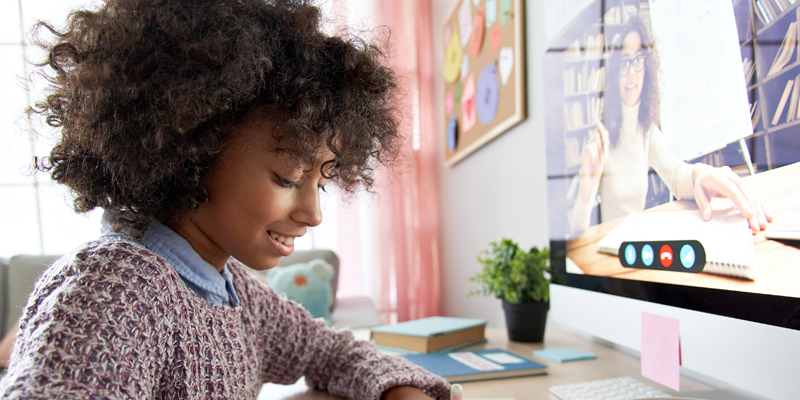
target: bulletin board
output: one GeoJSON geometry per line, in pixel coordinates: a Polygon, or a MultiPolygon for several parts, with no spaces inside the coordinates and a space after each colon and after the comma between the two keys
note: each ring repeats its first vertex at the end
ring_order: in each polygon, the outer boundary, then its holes
{"type": "Polygon", "coordinates": [[[444,165],[450,167],[493,139],[525,119],[525,95],[524,0],[457,0],[448,14],[443,27],[443,49],[444,53],[443,72],[445,86],[442,119],[445,128],[444,165]]]}

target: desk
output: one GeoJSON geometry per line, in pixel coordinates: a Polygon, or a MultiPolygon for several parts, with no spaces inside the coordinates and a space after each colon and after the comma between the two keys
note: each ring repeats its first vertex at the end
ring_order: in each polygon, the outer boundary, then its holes
{"type": "MultiPolygon", "coordinates": [[[[549,387],[556,385],[628,376],[632,377],[672,395],[677,395],[675,391],[641,376],[639,359],[635,357],[555,326],[551,323],[547,328],[544,343],[526,344],[508,341],[505,329],[487,329],[486,335],[489,342],[470,349],[501,348],[548,366],[548,375],[463,383],[466,400],[473,399],[506,398],[518,400],[541,399],[558,399],[549,393],[549,387]],[[532,356],[534,350],[568,347],[586,351],[596,354],[598,358],[594,360],[561,363],[532,356]]],[[[308,389],[301,379],[297,384],[285,386],[265,384],[259,396],[259,400],[275,399],[286,400],[331,400],[340,398],[321,392],[308,389]]],[[[731,389],[717,389],[681,375],[681,396],[708,399],[724,399],[755,398],[731,389]]],[[[364,337],[365,332],[354,331],[358,337],[364,337]]]]}
{"type": "MultiPolygon", "coordinates": [[[[664,271],[631,269],[623,267],[616,256],[597,252],[597,243],[625,218],[620,218],[591,227],[579,237],[567,242],[568,258],[587,274],[656,282],[786,296],[791,297],[800,297],[800,285],[796,285],[800,278],[800,249],[766,238],[763,231],[754,236],[758,280],[752,281],[703,273],[697,274],[677,273],[664,271]]],[[[744,178],[762,197],[766,204],[773,212],[779,210],[782,204],[800,189],[800,163],[791,165],[744,178]]],[[[645,212],[655,212],[699,209],[693,201],[675,201],[646,210],[645,212]]],[[[712,209],[724,209],[734,205],[729,200],[713,199],[712,209]]]]}

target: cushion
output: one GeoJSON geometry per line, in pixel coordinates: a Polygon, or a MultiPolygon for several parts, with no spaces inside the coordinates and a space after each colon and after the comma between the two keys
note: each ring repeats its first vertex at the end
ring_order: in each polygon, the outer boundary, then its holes
{"type": "Polygon", "coordinates": [[[287,298],[301,304],[315,318],[324,318],[328,325],[332,324],[330,309],[334,298],[331,283],[334,271],[332,265],[321,259],[316,259],[305,263],[301,263],[270,269],[267,273],[268,283],[276,292],[285,294],[287,298]]]}

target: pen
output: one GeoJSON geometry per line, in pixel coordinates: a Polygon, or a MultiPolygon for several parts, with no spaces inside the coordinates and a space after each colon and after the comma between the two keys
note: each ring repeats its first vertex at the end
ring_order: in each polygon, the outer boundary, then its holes
{"type": "Polygon", "coordinates": [[[463,389],[461,385],[459,384],[453,384],[451,387],[451,393],[450,400],[463,400],[463,389]]]}

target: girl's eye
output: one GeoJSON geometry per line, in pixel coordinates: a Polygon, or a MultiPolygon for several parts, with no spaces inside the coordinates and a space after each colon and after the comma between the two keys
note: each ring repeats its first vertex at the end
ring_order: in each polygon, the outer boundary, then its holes
{"type": "Polygon", "coordinates": [[[277,177],[276,181],[280,186],[288,188],[295,188],[300,187],[298,183],[287,180],[281,177],[277,177]]]}

